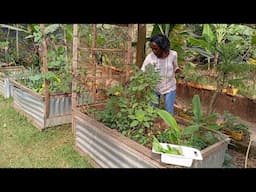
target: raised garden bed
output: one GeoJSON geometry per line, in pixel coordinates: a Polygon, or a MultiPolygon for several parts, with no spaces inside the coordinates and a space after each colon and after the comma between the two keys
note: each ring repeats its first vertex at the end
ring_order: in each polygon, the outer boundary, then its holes
{"type": "Polygon", "coordinates": [[[71,117],[72,113],[71,106],[71,93],[62,93],[50,94],[49,109],[49,117],[46,113],[46,108],[45,97],[22,85],[16,81],[12,79],[13,89],[13,105],[16,110],[27,117],[31,122],[35,126],[40,129],[43,129],[63,124],[71,123],[71,117]]]}
{"type": "MultiPolygon", "coordinates": [[[[256,115],[255,117],[256,109],[256,100],[254,99],[247,98],[243,96],[239,95],[232,96],[225,93],[221,93],[218,97],[216,102],[215,105],[215,112],[217,112],[223,114],[225,110],[226,110],[240,117],[244,120],[255,123],[256,121],[256,115]]],[[[209,102],[213,93],[214,93],[214,90],[202,89],[192,87],[185,83],[178,83],[177,86],[177,97],[186,102],[189,103],[194,95],[197,94],[200,96],[202,102],[202,106],[206,107],[207,106],[209,105],[209,102]]]]}
{"type": "Polygon", "coordinates": [[[13,96],[13,87],[11,82],[9,81],[12,79],[16,79],[16,75],[20,73],[26,69],[22,66],[12,66],[10,67],[1,67],[0,70],[0,94],[5,97],[3,98],[8,98],[13,96]]]}
{"type": "MultiPolygon", "coordinates": [[[[96,163],[98,167],[107,168],[183,168],[180,166],[170,165],[160,162],[160,154],[153,154],[151,150],[124,136],[117,131],[108,127],[83,113],[79,109],[75,109],[73,115],[72,119],[73,123],[73,127],[75,131],[75,143],[77,148],[81,151],[89,155],[96,163]]],[[[229,142],[229,138],[225,137],[226,139],[218,142],[202,150],[201,153],[203,157],[203,160],[194,160],[192,166],[194,168],[221,168],[224,161],[224,158],[227,148],[229,142]]],[[[181,118],[178,122],[182,122],[181,118]]]]}

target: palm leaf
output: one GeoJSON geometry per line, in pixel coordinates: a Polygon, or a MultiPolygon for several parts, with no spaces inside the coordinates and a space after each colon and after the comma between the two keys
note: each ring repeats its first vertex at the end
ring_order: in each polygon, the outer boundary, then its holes
{"type": "Polygon", "coordinates": [[[9,25],[4,24],[0,24],[0,27],[5,28],[12,29],[10,30],[20,31],[28,33],[28,31],[21,28],[19,28],[9,25]]]}

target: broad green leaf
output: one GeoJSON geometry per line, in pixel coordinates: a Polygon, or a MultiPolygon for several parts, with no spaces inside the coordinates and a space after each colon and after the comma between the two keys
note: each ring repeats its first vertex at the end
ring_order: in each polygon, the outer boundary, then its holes
{"type": "Polygon", "coordinates": [[[252,40],[251,41],[253,45],[256,45],[256,32],[253,32],[252,36],[252,40]]]}
{"type": "Polygon", "coordinates": [[[217,124],[213,124],[213,125],[208,124],[207,126],[209,129],[216,130],[220,130],[221,128],[221,126],[217,124]]]}
{"type": "Polygon", "coordinates": [[[202,35],[206,40],[207,42],[211,44],[215,42],[216,41],[216,37],[212,30],[211,29],[209,24],[204,24],[203,26],[203,30],[202,35]]]}
{"type": "Polygon", "coordinates": [[[198,122],[200,121],[202,117],[201,104],[199,94],[198,96],[197,94],[193,96],[192,103],[192,110],[195,117],[198,122]]]}
{"type": "Polygon", "coordinates": [[[191,36],[188,40],[189,43],[194,46],[205,49],[205,50],[210,51],[214,49],[209,43],[202,39],[197,39],[192,37],[191,36]]]}
{"type": "Polygon", "coordinates": [[[209,51],[201,48],[195,47],[191,47],[193,48],[189,48],[192,50],[208,58],[214,58],[214,55],[209,51]]]}
{"type": "Polygon", "coordinates": [[[127,116],[131,119],[135,119],[137,118],[133,115],[129,115],[127,116]]]}
{"type": "Polygon", "coordinates": [[[41,74],[37,74],[28,78],[33,81],[37,81],[41,79],[42,77],[42,75],[41,74]]]}
{"type": "Polygon", "coordinates": [[[174,117],[168,112],[164,110],[158,109],[157,112],[160,117],[172,128],[177,132],[178,132],[179,134],[180,130],[174,117]]]}
{"type": "Polygon", "coordinates": [[[21,28],[19,28],[9,25],[4,24],[0,24],[0,27],[3,28],[7,28],[12,30],[25,32],[28,33],[28,31],[21,28]]]}
{"type": "Polygon", "coordinates": [[[148,128],[150,127],[150,124],[148,122],[144,122],[143,125],[148,128]]]}
{"type": "Polygon", "coordinates": [[[60,26],[60,24],[52,24],[46,27],[44,32],[45,32],[46,35],[50,33],[52,33],[56,31],[60,26]]]}
{"type": "Polygon", "coordinates": [[[152,145],[154,150],[158,152],[164,152],[165,150],[164,149],[160,144],[156,137],[154,137],[153,140],[153,144],[152,145]]]}
{"type": "Polygon", "coordinates": [[[132,123],[130,125],[130,127],[134,127],[138,125],[138,121],[136,120],[132,121],[132,123]]]}
{"type": "Polygon", "coordinates": [[[29,35],[25,37],[25,39],[32,38],[35,36],[33,35],[29,35]]]}
{"type": "Polygon", "coordinates": [[[103,37],[98,37],[96,41],[97,46],[98,45],[102,45],[105,41],[105,38],[103,37]]]}
{"type": "Polygon", "coordinates": [[[145,115],[145,111],[141,110],[137,110],[135,113],[136,119],[140,121],[140,122],[143,121],[145,115]]]}
{"type": "Polygon", "coordinates": [[[199,130],[200,126],[199,124],[194,124],[196,125],[191,125],[185,128],[182,133],[184,135],[190,135],[199,130]]]}

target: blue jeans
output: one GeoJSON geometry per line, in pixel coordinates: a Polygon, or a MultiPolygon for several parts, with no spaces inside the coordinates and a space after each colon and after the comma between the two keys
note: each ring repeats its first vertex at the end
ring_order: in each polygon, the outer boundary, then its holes
{"type": "MultiPolygon", "coordinates": [[[[174,105],[176,97],[176,90],[174,90],[169,92],[165,94],[164,95],[164,100],[165,110],[172,114],[174,114],[174,105]]],[[[160,99],[160,95],[159,93],[155,91],[156,97],[157,95],[158,103],[159,105],[160,99]]],[[[153,105],[153,107],[156,107],[156,105],[153,105]]]]}

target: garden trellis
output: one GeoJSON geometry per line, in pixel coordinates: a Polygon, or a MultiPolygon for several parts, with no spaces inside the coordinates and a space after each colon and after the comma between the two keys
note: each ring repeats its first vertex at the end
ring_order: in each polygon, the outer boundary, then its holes
{"type": "Polygon", "coordinates": [[[73,109],[81,105],[101,103],[106,99],[106,95],[107,89],[111,88],[114,85],[127,82],[129,77],[130,67],[132,59],[132,38],[133,24],[123,25],[94,24],[82,25],[74,24],[73,29],[73,69],[72,102],[73,109]]]}

